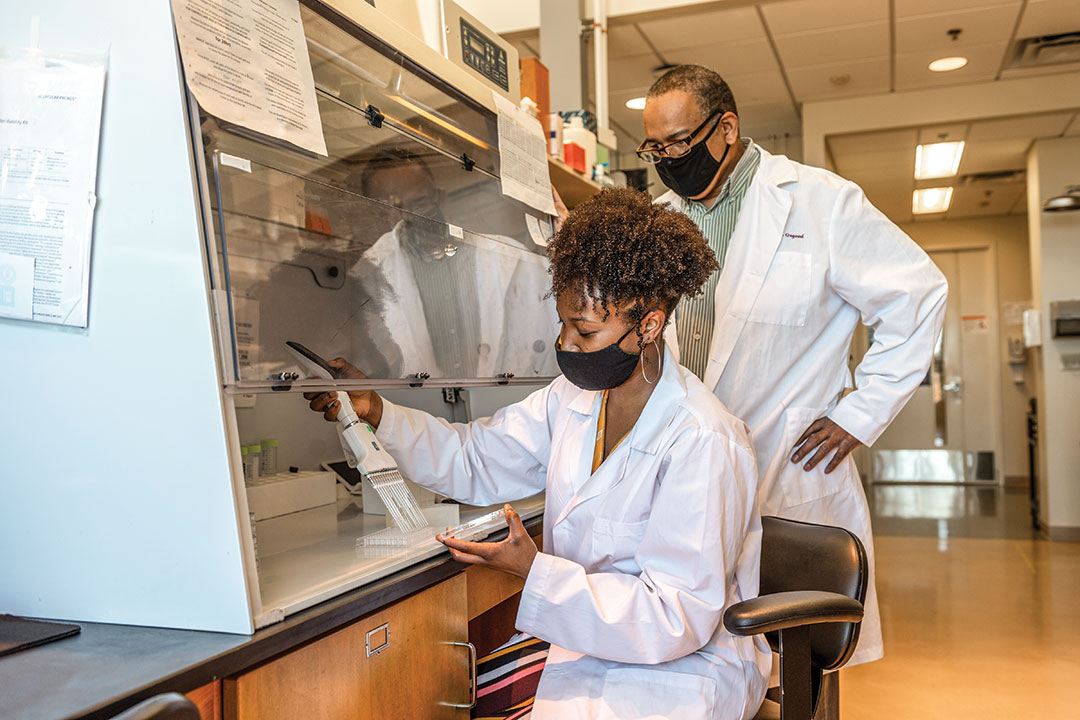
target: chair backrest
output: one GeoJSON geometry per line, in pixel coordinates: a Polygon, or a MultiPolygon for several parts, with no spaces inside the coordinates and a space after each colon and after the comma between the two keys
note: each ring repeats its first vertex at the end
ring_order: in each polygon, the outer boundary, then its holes
{"type": "MultiPolygon", "coordinates": [[[[767,516],[762,516],[763,528],[760,579],[760,595],[780,592],[813,590],[841,593],[864,603],[868,579],[868,562],[865,550],[859,539],[846,529],[767,516]]],[[[859,635],[860,623],[828,623],[815,625],[811,629],[811,661],[818,669],[829,670],[842,666],[854,651],[859,635]]],[[[775,632],[766,635],[773,649],[778,651],[779,641],[775,632]]]]}

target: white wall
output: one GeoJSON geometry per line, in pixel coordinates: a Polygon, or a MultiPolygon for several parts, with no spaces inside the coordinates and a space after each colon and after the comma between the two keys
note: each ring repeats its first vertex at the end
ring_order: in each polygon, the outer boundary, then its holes
{"type": "Polygon", "coordinates": [[[1039,391],[1042,491],[1042,515],[1052,538],[1080,540],[1080,371],[1063,370],[1062,354],[1080,353],[1080,338],[1051,339],[1049,329],[1049,303],[1057,300],[1080,299],[1080,212],[1062,213],[1044,213],[1039,209],[1046,198],[1063,193],[1066,184],[1080,184],[1080,136],[1036,141],[1028,155],[1028,198],[1032,280],[1037,307],[1043,314],[1043,346],[1038,354],[1041,385],[1039,391]]]}
{"type": "Polygon", "coordinates": [[[1026,478],[1028,474],[1028,460],[1026,434],[1026,416],[1028,399],[1035,394],[1034,358],[1030,352],[1023,383],[1014,383],[1008,361],[1008,337],[1021,335],[1021,325],[1005,323],[1005,304],[1026,301],[1032,299],[1028,252],[1028,234],[1027,221],[1024,215],[911,223],[899,226],[926,250],[951,250],[981,247],[989,248],[995,265],[998,296],[995,308],[998,314],[994,324],[999,328],[999,345],[998,352],[1002,406],[1001,424],[1003,441],[1003,458],[997,459],[1006,478],[1026,478]]]}
{"type": "MultiPolygon", "coordinates": [[[[540,4],[539,0],[465,0],[455,0],[461,7],[499,34],[505,34],[533,30],[540,26],[540,4]]],[[[571,4],[576,4],[576,0],[570,0],[571,4]]],[[[396,2],[401,0],[391,0],[396,2]]]]}
{"type": "MultiPolygon", "coordinates": [[[[497,33],[504,34],[535,30],[540,24],[540,0],[454,0],[464,9],[482,21],[497,33]]],[[[715,4],[716,0],[606,0],[609,19],[693,9],[697,6],[715,4]]],[[[568,5],[580,7],[583,18],[591,19],[593,15],[593,0],[558,0],[568,5]]],[[[384,0],[388,2],[400,2],[403,0],[384,0]]],[[[422,3],[426,0],[412,0],[422,3]]]]}

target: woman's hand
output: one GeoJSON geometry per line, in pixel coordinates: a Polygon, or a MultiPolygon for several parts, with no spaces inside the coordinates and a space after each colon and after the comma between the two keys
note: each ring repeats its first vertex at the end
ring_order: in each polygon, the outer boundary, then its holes
{"type": "MultiPolygon", "coordinates": [[[[358,416],[376,430],[382,418],[383,406],[381,397],[375,391],[350,391],[348,395],[358,416]]],[[[340,406],[337,392],[309,392],[303,394],[304,398],[309,401],[309,406],[311,410],[322,413],[325,419],[330,422],[335,422],[340,406]]],[[[329,365],[342,372],[343,376],[349,379],[363,379],[367,376],[341,357],[328,361],[329,365]]]]}
{"type": "Polygon", "coordinates": [[[568,209],[554,185],[552,183],[551,188],[554,203],[556,211],[556,215],[554,219],[554,229],[557,233],[569,215],[568,209]]]}
{"type": "Polygon", "coordinates": [[[508,538],[496,543],[480,543],[463,541],[440,534],[435,538],[448,547],[453,558],[459,561],[491,568],[512,574],[522,578],[527,578],[537,552],[536,545],[523,526],[520,516],[507,504],[504,508],[509,529],[508,538]]]}

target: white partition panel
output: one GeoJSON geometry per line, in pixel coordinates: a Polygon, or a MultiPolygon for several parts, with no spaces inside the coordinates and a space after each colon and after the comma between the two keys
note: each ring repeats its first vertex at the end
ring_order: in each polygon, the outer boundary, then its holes
{"type": "Polygon", "coordinates": [[[42,50],[110,53],[106,84],[90,282],[89,327],[84,330],[0,319],[0,613],[247,633],[254,627],[243,561],[245,541],[237,511],[207,293],[204,256],[178,58],[168,2],[51,0],[31,3],[4,3],[0,45],[30,45],[37,26],[42,50]]]}

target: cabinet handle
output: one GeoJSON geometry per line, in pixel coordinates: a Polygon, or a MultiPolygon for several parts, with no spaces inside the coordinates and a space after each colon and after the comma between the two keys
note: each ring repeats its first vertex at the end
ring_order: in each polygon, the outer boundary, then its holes
{"type": "Polygon", "coordinates": [[[466,704],[458,703],[442,703],[450,707],[468,709],[474,708],[477,702],[477,652],[475,646],[469,642],[449,642],[445,644],[454,646],[467,648],[470,656],[470,702],[466,704]]]}
{"type": "Polygon", "coordinates": [[[366,657],[369,658],[380,653],[389,647],[390,641],[390,636],[389,623],[385,623],[367,632],[365,636],[365,647],[366,657]],[[374,637],[380,643],[376,646],[372,646],[373,635],[374,637]],[[384,633],[383,637],[378,637],[377,633],[384,633]]]}

